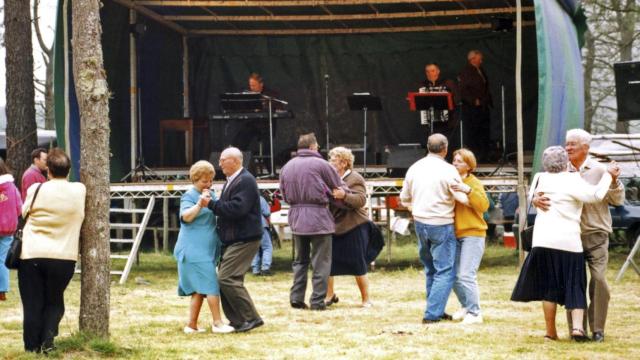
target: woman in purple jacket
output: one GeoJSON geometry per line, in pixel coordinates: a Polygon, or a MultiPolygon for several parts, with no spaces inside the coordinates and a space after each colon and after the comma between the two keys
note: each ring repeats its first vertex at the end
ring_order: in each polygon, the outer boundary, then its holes
{"type": "Polygon", "coordinates": [[[22,204],[20,193],[14,184],[14,179],[2,158],[0,158],[0,301],[6,300],[6,294],[9,289],[9,269],[5,267],[4,262],[6,258],[8,250],[13,240],[13,235],[17,229],[18,217],[20,216],[22,204]]]}

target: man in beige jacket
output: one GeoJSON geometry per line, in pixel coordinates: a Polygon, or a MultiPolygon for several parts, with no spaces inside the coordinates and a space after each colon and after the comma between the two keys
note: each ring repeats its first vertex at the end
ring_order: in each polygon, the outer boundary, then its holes
{"type": "MultiPolygon", "coordinates": [[[[590,144],[592,138],[589,133],[581,129],[572,129],[567,132],[565,145],[569,158],[568,171],[579,172],[584,180],[593,185],[597,184],[604,173],[608,171],[612,176],[612,181],[608,193],[602,202],[583,205],[581,220],[581,238],[585,256],[590,272],[588,317],[589,327],[593,333],[592,339],[597,342],[604,342],[604,329],[606,321],[610,296],[610,290],[606,278],[608,255],[609,235],[612,231],[612,221],[608,205],[623,205],[625,197],[623,184],[617,179],[620,174],[619,166],[614,162],[606,166],[588,156],[590,144]]],[[[533,200],[533,204],[542,211],[546,211],[550,205],[549,199],[538,193],[533,200]]],[[[570,312],[566,313],[571,324],[570,312]]]]}

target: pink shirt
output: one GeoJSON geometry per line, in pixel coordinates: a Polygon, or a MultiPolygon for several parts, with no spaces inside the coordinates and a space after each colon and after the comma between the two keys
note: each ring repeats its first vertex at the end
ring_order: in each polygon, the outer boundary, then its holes
{"type": "Polygon", "coordinates": [[[26,198],[28,188],[35,183],[43,183],[47,181],[47,180],[40,170],[34,165],[31,165],[24,173],[22,179],[21,191],[22,201],[24,202],[26,198]]]}

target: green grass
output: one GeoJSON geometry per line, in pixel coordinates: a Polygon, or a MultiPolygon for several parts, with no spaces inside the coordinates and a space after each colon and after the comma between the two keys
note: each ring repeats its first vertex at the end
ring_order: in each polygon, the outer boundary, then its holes
{"type": "MultiPolygon", "coordinates": [[[[250,359],[318,359],[322,358],[375,359],[431,358],[436,359],[473,358],[506,359],[594,359],[640,358],[640,350],[637,329],[640,322],[640,278],[630,269],[621,282],[615,284],[613,280],[625,257],[627,249],[611,251],[609,277],[612,294],[605,344],[570,342],[564,312],[560,310],[557,319],[561,340],[553,343],[543,342],[544,322],[540,303],[515,303],[508,300],[517,276],[517,253],[497,246],[488,246],[479,274],[481,302],[485,324],[468,327],[449,322],[428,326],[420,324],[424,307],[424,278],[413,237],[403,237],[393,244],[391,262],[386,261],[386,248],[378,259],[375,272],[370,273],[371,295],[374,308],[360,309],[358,292],[352,277],[341,277],[336,280],[336,289],[341,301],[326,312],[312,312],[291,309],[288,304],[288,293],[291,282],[291,250],[287,241],[284,248],[275,251],[274,266],[275,276],[266,278],[247,275],[246,284],[266,325],[247,334],[215,335],[211,333],[188,336],[180,332],[187,319],[189,299],[176,296],[176,265],[170,255],[142,254],[140,266],[134,268],[126,285],[120,287],[114,277],[111,292],[110,341],[94,339],[78,332],[79,278],[75,276],[66,293],[66,313],[60,325],[60,334],[56,341],[57,350],[49,357],[67,359],[120,358],[155,359],[245,358],[250,359]],[[135,277],[143,277],[150,285],[136,285],[135,277]]],[[[39,357],[22,351],[21,308],[14,271],[8,301],[0,303],[0,359],[30,359],[39,357]]],[[[200,320],[201,328],[210,323],[209,310],[203,307],[200,320]]],[[[459,307],[453,295],[446,310],[453,312],[459,307]]]]}

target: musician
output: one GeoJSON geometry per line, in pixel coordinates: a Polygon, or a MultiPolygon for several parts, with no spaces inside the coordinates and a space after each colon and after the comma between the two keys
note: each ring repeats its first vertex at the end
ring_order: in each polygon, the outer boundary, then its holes
{"type": "MultiPolygon", "coordinates": [[[[251,120],[236,120],[233,125],[230,124],[232,129],[230,132],[235,134],[231,136],[232,144],[233,145],[244,151],[251,151],[254,155],[258,155],[261,151],[263,156],[269,154],[270,140],[268,119],[260,120],[253,119],[251,120]]],[[[267,88],[261,75],[254,72],[249,75],[248,80],[248,92],[259,93],[266,96],[277,99],[279,95],[276,91],[267,88]]],[[[259,108],[254,109],[255,112],[263,112],[268,113],[269,109],[269,102],[265,100],[259,108]]],[[[274,113],[279,110],[283,110],[283,104],[277,101],[272,101],[272,110],[274,113]]],[[[273,122],[273,133],[274,139],[276,132],[276,121],[273,122]]]]}
{"type": "MultiPolygon", "coordinates": [[[[458,124],[458,119],[454,116],[453,111],[443,110],[421,111],[421,116],[422,124],[430,127],[430,133],[440,133],[446,136],[450,145],[456,143],[457,136],[454,134],[458,124]]],[[[425,67],[425,72],[426,78],[421,84],[420,92],[448,92],[455,94],[456,90],[456,86],[454,82],[440,77],[440,66],[436,63],[428,63],[425,67]]],[[[452,147],[456,148],[457,146],[452,147]]]]}
{"type": "Polygon", "coordinates": [[[489,88],[489,82],[486,73],[482,67],[483,59],[483,54],[477,50],[470,50],[467,57],[468,63],[459,74],[460,88],[460,94],[462,101],[462,111],[461,115],[464,128],[465,145],[473,151],[477,156],[479,161],[487,161],[487,152],[491,148],[490,125],[490,109],[493,105],[492,98],[489,88]]]}

